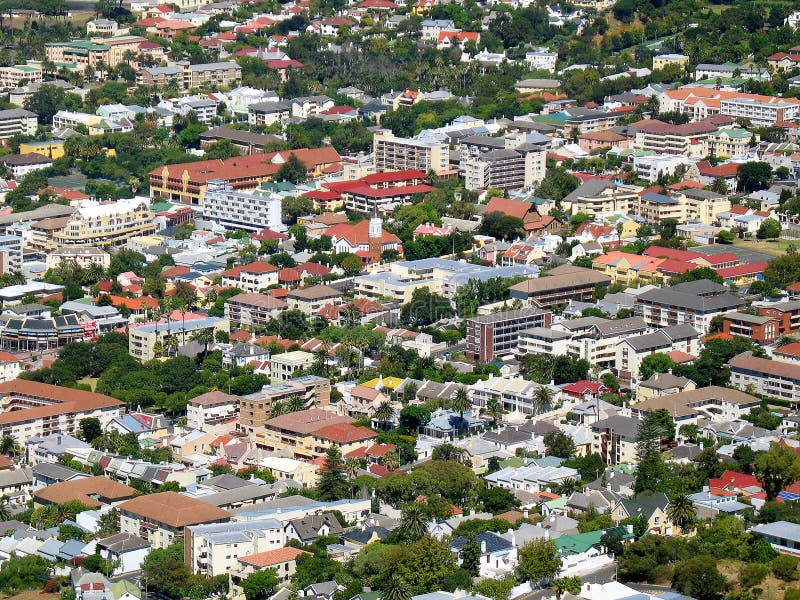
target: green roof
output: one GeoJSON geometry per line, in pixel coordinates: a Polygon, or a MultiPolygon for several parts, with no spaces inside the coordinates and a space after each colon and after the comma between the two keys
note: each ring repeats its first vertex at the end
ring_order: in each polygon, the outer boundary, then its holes
{"type": "Polygon", "coordinates": [[[754,135],[745,129],[735,128],[733,129],[721,129],[717,131],[717,135],[725,135],[732,138],[749,139],[754,135]]]}
{"type": "Polygon", "coordinates": [[[533,463],[540,467],[559,467],[566,460],[555,456],[545,456],[545,457],[533,459],[533,463]]]}
{"type": "Polygon", "coordinates": [[[563,535],[555,539],[556,545],[562,555],[566,555],[579,554],[587,551],[592,547],[600,543],[602,537],[605,533],[605,530],[599,530],[572,535],[563,535]]]}
{"type": "Polygon", "coordinates": [[[273,192],[287,192],[292,190],[296,188],[295,184],[286,180],[281,182],[262,182],[261,185],[260,190],[268,191],[273,192]]]}
{"type": "Polygon", "coordinates": [[[552,113],[545,115],[535,115],[531,117],[531,121],[555,125],[561,125],[565,124],[569,117],[566,113],[559,112],[557,113],[552,113]]]}
{"type": "Polygon", "coordinates": [[[172,204],[167,202],[162,201],[160,202],[156,202],[151,204],[151,211],[156,212],[166,211],[172,208],[173,206],[172,204]]]}
{"type": "Polygon", "coordinates": [[[518,467],[516,468],[522,467],[525,463],[523,459],[519,457],[515,457],[500,461],[499,464],[503,467],[518,467]]]}
{"type": "Polygon", "coordinates": [[[137,586],[127,579],[123,579],[112,584],[110,588],[114,598],[120,598],[126,592],[138,598],[141,598],[141,593],[137,586]]]}
{"type": "Polygon", "coordinates": [[[718,82],[723,85],[734,86],[742,86],[747,80],[743,78],[735,78],[731,77],[727,78],[721,78],[709,78],[702,80],[696,82],[697,85],[716,85],[718,82]]]}
{"type": "Polygon", "coordinates": [[[14,65],[13,68],[14,68],[21,71],[28,72],[34,72],[39,71],[42,69],[39,67],[34,67],[27,65],[14,65]]]}
{"type": "Polygon", "coordinates": [[[560,498],[548,501],[543,504],[551,509],[559,509],[567,507],[567,502],[568,498],[562,496],[560,498]]]}

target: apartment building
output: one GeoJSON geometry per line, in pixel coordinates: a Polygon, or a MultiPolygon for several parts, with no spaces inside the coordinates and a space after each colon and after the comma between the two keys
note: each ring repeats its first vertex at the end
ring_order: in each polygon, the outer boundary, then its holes
{"type": "Polygon", "coordinates": [[[187,405],[187,425],[189,429],[201,430],[233,418],[238,414],[241,398],[218,390],[214,390],[191,399],[187,405]]]}
{"type": "Polygon", "coordinates": [[[604,274],[588,269],[571,265],[561,265],[536,278],[529,279],[509,287],[511,299],[519,299],[525,302],[532,303],[545,308],[560,304],[565,304],[572,300],[584,301],[591,300],[597,286],[608,286],[612,279],[604,274]]]}
{"type": "Polygon", "coordinates": [[[285,122],[291,117],[291,112],[292,108],[290,103],[277,101],[265,101],[249,105],[248,108],[248,123],[251,125],[268,126],[285,122]]]}
{"type": "Polygon", "coordinates": [[[183,64],[179,63],[175,66],[167,67],[144,67],[137,73],[137,81],[138,85],[157,86],[164,86],[173,82],[177,83],[180,88],[185,90],[202,88],[206,86],[231,87],[241,84],[241,67],[234,61],[196,64],[183,64]]]}
{"type": "Polygon", "coordinates": [[[674,195],[679,201],[684,208],[686,220],[698,221],[706,225],[713,225],[717,220],[717,215],[723,212],[730,210],[731,206],[730,200],[727,195],[723,195],[706,189],[694,189],[691,188],[682,190],[674,195]]]}
{"type": "Polygon", "coordinates": [[[264,387],[258,392],[242,397],[240,401],[239,422],[238,429],[251,435],[258,428],[262,427],[270,417],[270,412],[275,405],[286,402],[294,397],[299,397],[304,407],[324,407],[330,404],[330,380],[312,375],[306,375],[264,387]]]}
{"type": "Polygon", "coordinates": [[[482,362],[489,362],[498,357],[516,352],[519,342],[519,332],[534,327],[549,327],[552,319],[552,312],[538,308],[527,308],[518,310],[506,311],[475,317],[467,320],[466,329],[466,353],[468,358],[482,362]]]}
{"type": "Polygon", "coordinates": [[[158,226],[154,222],[148,199],[142,196],[128,199],[121,199],[114,202],[103,203],[95,201],[83,201],[69,219],[65,227],[53,233],[53,242],[58,246],[82,246],[95,244],[117,246],[125,244],[128,239],[153,234],[158,226]]]}
{"type": "Polygon", "coordinates": [[[37,114],[24,109],[19,108],[15,109],[0,110],[0,139],[3,143],[10,138],[16,135],[30,136],[34,136],[38,128],[37,114]]]}
{"type": "Polygon", "coordinates": [[[468,157],[465,161],[465,185],[469,190],[482,189],[514,189],[533,186],[543,180],[545,176],[545,165],[546,153],[544,149],[537,148],[529,151],[521,151],[517,149],[497,149],[474,156],[468,157]]]}
{"type": "Polygon", "coordinates": [[[228,229],[243,229],[249,231],[259,231],[263,229],[269,229],[273,231],[284,231],[286,227],[281,220],[281,206],[280,197],[274,194],[257,190],[253,193],[237,191],[227,181],[215,179],[209,181],[202,199],[200,205],[203,218],[219,224],[228,229]]]}
{"type": "Polygon", "coordinates": [[[95,264],[105,269],[109,267],[111,258],[110,254],[97,247],[89,246],[68,247],[61,247],[47,253],[46,258],[46,268],[51,269],[56,267],[62,262],[74,263],[83,269],[95,264]]]}
{"type": "Polygon", "coordinates": [[[191,340],[192,336],[203,330],[211,330],[214,334],[218,331],[230,332],[230,323],[226,318],[210,317],[196,319],[182,320],[173,320],[167,323],[162,322],[134,327],[129,330],[129,354],[142,363],[169,354],[172,338],[176,339],[179,347],[191,340]]]}
{"type": "Polygon", "coordinates": [[[600,455],[604,463],[608,465],[614,465],[624,463],[637,465],[636,449],[638,432],[640,420],[620,415],[615,415],[595,422],[592,426],[592,452],[600,455]]]}
{"type": "Polygon", "coordinates": [[[283,522],[276,519],[257,519],[245,521],[194,525],[186,527],[184,542],[186,561],[192,574],[213,577],[231,572],[237,565],[239,559],[249,555],[278,549],[283,547],[286,541],[283,522]]]}
{"type": "Polygon", "coordinates": [[[374,163],[376,172],[391,171],[418,170],[425,172],[433,171],[439,175],[449,170],[449,148],[446,143],[419,139],[397,137],[389,130],[379,130],[374,133],[373,140],[374,163]]]}
{"type": "Polygon", "coordinates": [[[562,354],[573,354],[605,369],[611,369],[616,365],[617,347],[622,340],[632,337],[637,337],[646,333],[649,329],[641,317],[632,317],[614,320],[597,317],[584,317],[563,321],[555,325],[553,329],[567,333],[570,337],[566,344],[566,351],[562,354]]]}
{"type": "Polygon", "coordinates": [[[652,192],[648,192],[640,196],[634,208],[635,214],[641,217],[648,223],[659,225],[666,220],[674,220],[682,223],[685,219],[685,211],[684,207],[677,198],[672,197],[652,192]]]}
{"type": "Polygon", "coordinates": [[[299,287],[289,291],[286,297],[286,300],[290,309],[297,309],[309,316],[316,314],[326,305],[337,305],[344,304],[344,299],[340,290],[324,285],[314,285],[307,287],[299,287]]]}
{"type": "Polygon", "coordinates": [[[794,333],[800,331],[800,301],[785,301],[757,308],[759,315],[778,319],[778,336],[794,333]]]}
{"type": "Polygon", "coordinates": [[[739,419],[761,404],[760,399],[739,389],[734,389],[717,386],[709,386],[702,388],[692,389],[685,391],[648,398],[631,406],[632,415],[641,418],[658,410],[667,410],[677,425],[690,424],[696,424],[701,421],[706,422],[725,422],[739,419]]]}
{"type": "Polygon", "coordinates": [[[679,126],[653,119],[636,122],[631,126],[636,132],[636,137],[633,145],[634,149],[654,152],[660,154],[673,154],[689,156],[702,156],[706,149],[705,142],[709,136],[717,131],[718,126],[708,121],[690,122],[679,126]]]}
{"type": "Polygon", "coordinates": [[[135,535],[146,540],[156,549],[163,549],[184,539],[184,531],[187,526],[216,523],[227,523],[232,518],[230,513],[211,504],[171,491],[140,496],[122,503],[117,507],[120,514],[120,532],[135,535]]]}
{"type": "Polygon", "coordinates": [[[520,331],[518,335],[517,358],[521,357],[527,354],[540,354],[563,355],[567,354],[567,349],[572,336],[570,332],[557,330],[549,327],[535,327],[520,331]]]}
{"type": "Polygon", "coordinates": [[[565,197],[562,203],[566,210],[570,210],[572,214],[585,213],[594,217],[610,213],[620,213],[627,214],[638,199],[638,195],[633,191],[619,187],[612,180],[593,179],[584,183],[565,197]]]}
{"type": "Polygon", "coordinates": [[[680,324],[689,325],[704,334],[708,332],[713,318],[738,309],[745,305],[744,300],[728,291],[725,286],[706,280],[687,282],[661,289],[648,290],[637,297],[634,307],[635,314],[643,317],[646,323],[653,327],[663,327],[680,324]]]}
{"type": "Polygon", "coordinates": [[[545,70],[551,72],[555,72],[555,68],[558,55],[544,47],[537,47],[532,51],[526,52],[525,60],[528,65],[530,70],[545,70]]]}
{"type": "Polygon", "coordinates": [[[10,235],[0,235],[0,273],[6,273],[21,272],[23,264],[23,241],[21,237],[10,235]]]}
{"type": "Polygon", "coordinates": [[[640,381],[639,375],[642,361],[649,355],[657,353],[667,353],[676,351],[693,356],[698,355],[700,334],[695,328],[685,324],[680,324],[661,328],[651,333],[626,338],[618,342],[615,361],[615,369],[619,377],[630,382],[631,387],[635,387],[640,381]]]}
{"type": "Polygon", "coordinates": [[[493,400],[497,401],[504,410],[510,412],[517,412],[524,415],[532,415],[542,412],[543,407],[539,406],[536,397],[537,390],[541,387],[538,383],[518,377],[494,377],[487,380],[480,380],[470,387],[470,396],[473,404],[484,409],[493,400]]]}
{"type": "Polygon", "coordinates": [[[78,431],[81,418],[97,418],[104,429],[114,419],[123,415],[124,404],[109,396],[25,380],[15,379],[0,384],[0,435],[10,435],[23,445],[28,438],[36,436],[42,437],[55,433],[64,433],[73,434],[78,431]]]}
{"type": "Polygon", "coordinates": [[[726,158],[741,159],[745,158],[750,150],[753,142],[757,145],[760,140],[760,136],[743,128],[737,127],[721,127],[715,132],[709,135],[706,141],[706,148],[705,155],[711,155],[722,159],[726,158]]]}
{"type": "Polygon", "coordinates": [[[148,42],[146,38],[138,36],[118,36],[110,38],[98,38],[94,40],[74,40],[67,42],[57,42],[45,44],[46,59],[54,63],[70,63],[75,65],[81,72],[87,68],[96,70],[101,63],[113,68],[125,60],[126,52],[133,52],[138,54],[140,44],[148,42]]]}
{"type": "Polygon", "coordinates": [[[269,153],[261,153],[221,160],[218,159],[167,165],[154,169],[149,172],[151,197],[159,196],[167,200],[189,204],[199,205],[211,180],[223,180],[235,190],[252,190],[258,187],[261,182],[270,181],[276,176],[283,164],[293,155],[308,168],[307,176],[312,179],[321,176],[327,169],[339,164],[341,160],[335,149],[331,145],[314,149],[298,149],[269,153]]]}
{"type": "Polygon", "coordinates": [[[264,424],[264,430],[256,433],[255,444],[257,448],[270,452],[290,452],[296,459],[313,459],[324,455],[329,447],[333,445],[338,446],[343,455],[360,448],[372,445],[378,434],[369,428],[353,426],[353,418],[314,408],[283,415],[267,420],[264,424]]]}
{"type": "Polygon", "coordinates": [[[223,287],[234,287],[252,293],[258,293],[270,286],[278,283],[278,275],[280,270],[276,267],[264,261],[256,261],[247,265],[240,265],[224,271],[221,274],[221,283],[223,287]]]}
{"type": "Polygon", "coordinates": [[[663,69],[671,65],[677,65],[680,67],[685,67],[689,66],[689,57],[684,54],[658,54],[653,57],[653,70],[656,71],[663,69]]]}
{"type": "Polygon", "coordinates": [[[796,121],[800,112],[800,101],[793,99],[786,99],[774,97],[738,97],[721,100],[719,113],[734,118],[744,118],[750,120],[754,126],[763,127],[771,126],[777,123],[796,121]]]}
{"type": "Polygon", "coordinates": [[[754,393],[769,397],[796,402],[800,399],[800,364],[796,364],[756,357],[750,351],[738,355],[729,361],[728,365],[731,371],[731,386],[739,390],[752,389],[754,393]]]}
{"type": "Polygon", "coordinates": [[[312,366],[314,362],[314,356],[312,353],[299,350],[274,355],[270,358],[270,377],[273,382],[278,382],[293,379],[294,375],[300,371],[304,371],[312,366]]]}
{"type": "Polygon", "coordinates": [[[769,344],[780,337],[780,319],[776,317],[767,316],[739,311],[734,311],[723,315],[723,333],[730,335],[737,335],[749,338],[761,344],[769,344]]]}
{"type": "Polygon", "coordinates": [[[43,80],[43,72],[42,67],[25,65],[11,65],[13,66],[0,67],[0,88],[7,90],[13,89],[29,83],[40,82],[43,80]]]}
{"type": "Polygon", "coordinates": [[[267,569],[273,569],[281,582],[289,582],[296,572],[298,557],[309,554],[309,552],[289,546],[240,557],[237,565],[231,572],[231,592],[233,600],[241,600],[247,597],[239,586],[241,581],[253,573],[267,569]]]}
{"type": "Polygon", "coordinates": [[[242,293],[228,299],[224,305],[224,316],[233,323],[245,327],[253,327],[266,325],[271,320],[288,308],[287,302],[267,294],[255,293],[242,293]]]}

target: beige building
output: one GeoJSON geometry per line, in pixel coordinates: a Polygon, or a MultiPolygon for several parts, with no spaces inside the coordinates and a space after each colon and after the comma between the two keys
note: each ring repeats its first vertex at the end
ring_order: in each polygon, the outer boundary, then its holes
{"type": "Polygon", "coordinates": [[[51,269],[55,268],[62,262],[73,262],[83,269],[87,268],[91,265],[96,264],[106,270],[110,264],[110,255],[99,248],[91,246],[77,246],[75,247],[61,247],[46,254],[46,268],[51,269]]]}
{"type": "Polygon", "coordinates": [[[573,214],[584,213],[594,216],[617,212],[627,214],[639,199],[638,195],[633,191],[621,188],[612,181],[595,179],[588,181],[566,196],[563,201],[565,208],[573,214]]]}
{"type": "Polygon", "coordinates": [[[187,427],[191,429],[204,429],[235,417],[239,409],[240,397],[227,394],[218,390],[213,390],[189,400],[187,407],[187,427]]]}
{"type": "Polygon", "coordinates": [[[659,493],[646,496],[640,496],[634,499],[623,498],[619,500],[610,513],[613,520],[617,524],[626,519],[643,516],[648,520],[648,533],[665,536],[672,535],[673,531],[672,523],[669,514],[669,500],[666,494],[659,493]]]}
{"type": "Polygon", "coordinates": [[[228,522],[193,525],[186,528],[184,544],[187,564],[193,574],[212,577],[226,574],[237,568],[239,558],[258,553],[276,550],[284,546],[286,538],[281,520],[265,518],[235,522],[228,522]]]}
{"type": "Polygon", "coordinates": [[[300,484],[304,488],[313,488],[317,485],[318,475],[318,466],[305,461],[291,458],[272,456],[268,456],[260,460],[259,464],[270,471],[271,474],[278,479],[288,479],[300,484]]]}
{"type": "Polygon", "coordinates": [[[241,84],[241,68],[236,62],[226,62],[208,63],[168,67],[147,67],[140,70],[137,77],[138,85],[157,86],[163,86],[174,81],[183,89],[201,88],[205,86],[232,87],[241,84]]]}
{"type": "Polygon", "coordinates": [[[717,215],[723,212],[729,211],[731,207],[731,202],[727,196],[703,189],[690,189],[681,190],[676,197],[684,207],[686,220],[691,220],[698,221],[706,225],[713,225],[717,220],[717,215]]]}
{"type": "Polygon", "coordinates": [[[252,433],[269,419],[271,410],[276,404],[285,402],[296,396],[300,398],[304,407],[324,407],[330,403],[330,383],[328,379],[311,375],[306,375],[270,386],[266,386],[261,390],[240,399],[239,424],[239,429],[248,433],[252,433]]]}
{"type": "Polygon", "coordinates": [[[4,89],[12,89],[30,83],[43,81],[43,72],[42,67],[25,65],[15,65],[0,68],[0,86],[4,89]]]}
{"type": "Polygon", "coordinates": [[[184,527],[209,523],[224,523],[230,521],[231,515],[226,511],[210,504],[175,492],[162,492],[154,494],[140,496],[122,503],[118,507],[120,514],[120,531],[138,536],[150,542],[153,548],[162,549],[182,540],[184,536],[184,527]]]}
{"type": "Polygon", "coordinates": [[[70,246],[100,244],[120,245],[125,243],[129,238],[154,233],[156,228],[147,198],[122,199],[115,202],[103,203],[92,201],[84,201],[72,215],[63,229],[53,232],[53,242],[60,246],[70,246]]]}
{"type": "Polygon", "coordinates": [[[315,285],[309,287],[299,288],[289,291],[286,299],[289,309],[296,309],[301,311],[307,315],[312,315],[317,313],[325,306],[330,304],[337,305],[343,304],[344,300],[340,291],[325,285],[315,285]]]}
{"type": "Polygon", "coordinates": [[[449,169],[449,148],[446,143],[432,142],[413,139],[396,137],[390,130],[380,130],[374,133],[373,141],[375,172],[413,170],[419,170],[427,173],[431,171],[440,174],[449,169]]]}
{"type": "Polygon", "coordinates": [[[312,366],[314,362],[314,354],[300,350],[297,350],[274,355],[270,358],[271,368],[270,377],[273,382],[277,382],[289,380],[293,378],[295,374],[312,366]]]}
{"type": "Polygon", "coordinates": [[[174,355],[174,349],[171,349],[171,340],[177,340],[178,348],[189,342],[194,335],[203,330],[230,332],[230,323],[228,319],[213,317],[184,320],[173,320],[168,323],[162,322],[134,327],[129,330],[129,354],[141,362],[145,362],[157,358],[174,355]],[[159,353],[159,344],[161,349],[159,353]]]}
{"type": "Polygon", "coordinates": [[[653,70],[660,70],[670,65],[677,65],[685,68],[689,63],[689,57],[681,54],[661,54],[653,57],[653,70]]]}
{"type": "Polygon", "coordinates": [[[237,567],[231,573],[232,580],[231,595],[233,600],[240,600],[245,597],[243,592],[237,584],[253,573],[267,569],[273,569],[282,583],[289,581],[296,572],[296,559],[300,556],[309,554],[308,552],[290,546],[239,558],[237,567]]]}

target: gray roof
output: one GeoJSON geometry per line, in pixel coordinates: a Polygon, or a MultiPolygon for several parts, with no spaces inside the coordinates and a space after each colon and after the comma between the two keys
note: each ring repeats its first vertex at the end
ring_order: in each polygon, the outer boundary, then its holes
{"type": "Polygon", "coordinates": [[[640,421],[635,418],[618,415],[614,415],[602,420],[595,422],[592,426],[593,431],[599,431],[605,429],[609,429],[623,438],[627,441],[631,442],[635,442],[637,438],[640,421]]]}
{"type": "Polygon", "coordinates": [[[676,307],[680,309],[689,310],[702,313],[719,312],[732,310],[745,304],[742,299],[728,292],[723,292],[712,295],[698,295],[698,293],[684,288],[680,289],[676,286],[654,289],[640,294],[636,301],[640,303],[649,303],[676,307]]]}
{"type": "Polygon", "coordinates": [[[800,524],[797,524],[785,521],[778,521],[776,522],[754,526],[751,531],[758,534],[790,540],[796,543],[800,543],[800,524]]]}
{"type": "Polygon", "coordinates": [[[316,539],[319,535],[319,530],[324,525],[328,525],[331,535],[338,535],[343,532],[343,528],[335,516],[331,513],[325,513],[318,515],[310,515],[289,521],[288,525],[291,525],[302,541],[310,541],[316,539]]]}
{"type": "Polygon", "coordinates": [[[130,552],[138,549],[147,548],[151,546],[150,542],[132,534],[128,533],[119,533],[98,540],[98,545],[107,549],[114,553],[130,552]]]}
{"type": "Polygon", "coordinates": [[[651,494],[653,495],[640,496],[634,499],[623,499],[619,501],[625,509],[629,516],[636,516],[640,513],[648,517],[658,508],[665,509],[669,505],[669,500],[666,494],[662,493],[651,494]]]}
{"type": "Polygon", "coordinates": [[[526,333],[535,337],[542,339],[558,340],[569,339],[573,336],[570,333],[545,327],[534,327],[521,331],[520,335],[526,333]]]}
{"type": "Polygon", "coordinates": [[[518,310],[504,311],[475,317],[468,320],[478,323],[484,324],[502,322],[509,320],[542,314],[549,312],[542,309],[536,308],[527,308],[518,310]]]}
{"type": "Polygon", "coordinates": [[[617,187],[613,181],[601,179],[592,179],[587,181],[565,197],[562,201],[567,202],[572,202],[578,199],[586,197],[595,197],[600,195],[605,190],[609,188],[615,190],[617,187]]]}
{"type": "Polygon", "coordinates": [[[683,388],[691,381],[689,378],[677,376],[670,373],[654,373],[650,378],[639,383],[639,386],[643,386],[651,389],[660,390],[668,389],[674,387],[683,388]]]}
{"type": "Polygon", "coordinates": [[[57,463],[40,463],[31,468],[34,476],[39,475],[49,479],[60,481],[64,481],[76,475],[82,475],[81,472],[57,463]]]}

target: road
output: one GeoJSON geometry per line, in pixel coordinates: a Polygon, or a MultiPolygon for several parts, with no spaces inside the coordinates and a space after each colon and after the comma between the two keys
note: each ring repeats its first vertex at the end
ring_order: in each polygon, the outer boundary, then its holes
{"type": "MultiPolygon", "coordinates": [[[[588,574],[580,576],[583,583],[597,584],[615,580],[616,565],[615,563],[601,568],[588,574]]],[[[554,591],[548,587],[548,589],[536,590],[519,597],[514,600],[543,600],[554,596],[554,591]]]]}

